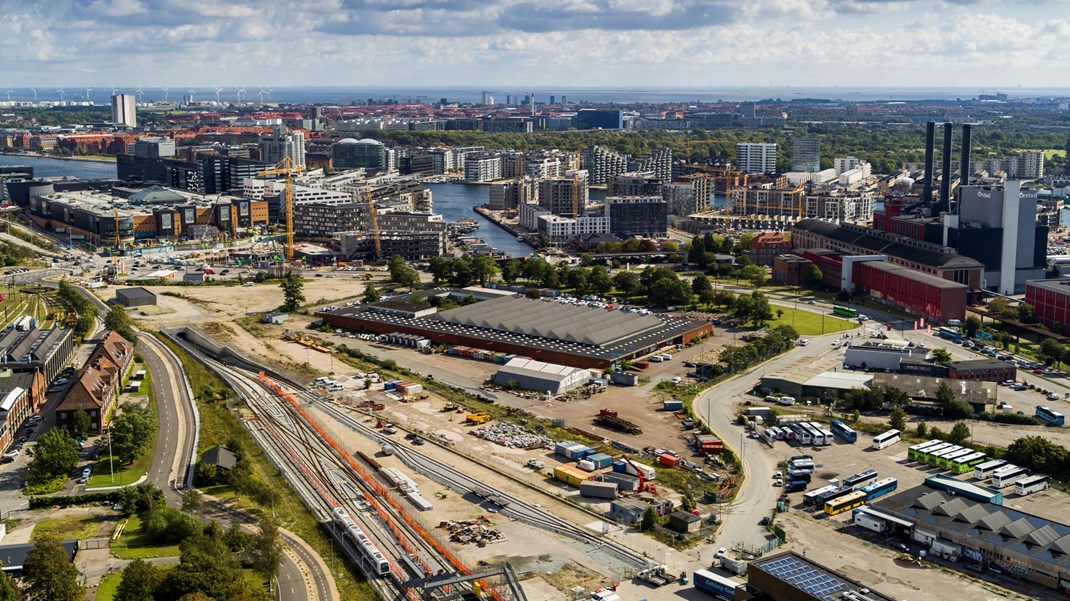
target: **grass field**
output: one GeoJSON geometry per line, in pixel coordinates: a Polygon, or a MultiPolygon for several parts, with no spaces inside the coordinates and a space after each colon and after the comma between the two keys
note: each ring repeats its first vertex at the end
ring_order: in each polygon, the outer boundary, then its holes
{"type": "Polygon", "coordinates": [[[1053,149],[1049,149],[1044,151],[1045,160],[1049,160],[1057,156],[1065,156],[1067,151],[1063,150],[1053,149]]]}
{"type": "Polygon", "coordinates": [[[778,311],[783,311],[780,317],[776,317],[768,323],[769,328],[780,325],[792,325],[801,336],[813,336],[844,331],[859,327],[855,323],[826,314],[819,314],[787,307],[773,306],[774,316],[776,316],[778,311]]]}
{"type": "Polygon", "coordinates": [[[119,538],[111,542],[110,549],[117,558],[126,559],[164,557],[175,556],[179,554],[179,545],[157,545],[147,540],[146,534],[142,530],[140,521],[136,516],[132,516],[127,520],[125,528],[119,538]]]}
{"type": "MultiPolygon", "coordinates": [[[[115,474],[114,483],[109,465],[110,456],[102,455],[96,462],[86,487],[90,489],[95,488],[125,485],[135,482],[147,473],[150,467],[155,448],[156,434],[147,443],[145,453],[131,464],[123,466],[116,457],[114,466],[115,474]]],[[[144,364],[140,364],[133,369],[145,369],[146,373],[144,380],[141,386],[141,392],[147,394],[149,398],[148,406],[155,419],[156,413],[156,403],[152,375],[144,364]]]]}
{"type": "Polygon", "coordinates": [[[123,576],[121,572],[106,574],[102,579],[97,589],[96,598],[97,601],[112,601],[114,598],[123,576]]]}
{"type": "Polygon", "coordinates": [[[37,523],[31,535],[31,540],[36,541],[49,534],[55,535],[62,540],[74,538],[79,539],[89,538],[95,535],[101,524],[100,518],[94,515],[82,516],[75,515],[59,518],[47,518],[37,523]]]}

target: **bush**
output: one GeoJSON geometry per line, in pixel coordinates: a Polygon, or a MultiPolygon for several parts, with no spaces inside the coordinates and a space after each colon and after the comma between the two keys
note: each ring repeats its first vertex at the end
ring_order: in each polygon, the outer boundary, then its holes
{"type": "Polygon", "coordinates": [[[53,507],[67,508],[67,507],[102,504],[114,504],[118,499],[119,495],[119,491],[109,491],[107,492],[89,493],[78,495],[71,495],[49,496],[46,497],[38,496],[31,497],[29,501],[29,510],[53,507]]]}

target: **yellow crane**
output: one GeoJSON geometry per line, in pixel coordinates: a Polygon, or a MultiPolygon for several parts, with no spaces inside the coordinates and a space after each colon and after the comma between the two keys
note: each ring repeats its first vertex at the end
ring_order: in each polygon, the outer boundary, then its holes
{"type": "Polygon", "coordinates": [[[370,222],[373,238],[375,255],[373,260],[380,260],[382,257],[381,240],[378,219],[378,211],[372,197],[370,182],[365,189],[365,194],[369,209],[370,222]]]}
{"type": "Polygon", "coordinates": [[[287,156],[274,165],[272,169],[264,170],[257,173],[258,176],[272,176],[285,175],[285,198],[286,244],[285,252],[287,261],[292,260],[294,251],[293,198],[293,185],[292,178],[293,174],[305,171],[303,166],[295,165],[291,158],[287,156]]]}

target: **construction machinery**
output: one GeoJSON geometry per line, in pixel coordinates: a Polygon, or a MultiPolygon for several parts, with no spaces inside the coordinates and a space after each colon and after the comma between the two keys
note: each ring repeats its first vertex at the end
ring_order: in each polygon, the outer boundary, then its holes
{"type": "Polygon", "coordinates": [[[595,417],[593,421],[599,425],[626,433],[631,434],[641,434],[642,430],[638,425],[634,423],[619,417],[619,412],[603,408],[595,417]]]}
{"type": "Polygon", "coordinates": [[[473,424],[478,425],[484,424],[492,419],[492,417],[489,413],[483,412],[477,412],[468,414],[466,421],[473,424]]]}
{"type": "Polygon", "coordinates": [[[294,252],[293,191],[293,174],[304,171],[304,166],[296,165],[288,155],[270,169],[258,172],[257,176],[285,176],[285,196],[284,200],[286,227],[286,238],[285,257],[287,261],[292,261],[294,252]]]}
{"type": "Polygon", "coordinates": [[[622,458],[634,471],[638,479],[638,483],[635,492],[638,493],[649,493],[655,495],[657,494],[657,489],[655,485],[647,481],[646,480],[643,475],[643,470],[639,469],[630,459],[628,455],[622,453],[622,458]]]}
{"type": "Polygon", "coordinates": [[[378,261],[382,259],[381,239],[378,221],[378,211],[372,196],[371,186],[369,183],[365,189],[366,201],[368,205],[370,221],[374,245],[374,260],[378,261]]]}

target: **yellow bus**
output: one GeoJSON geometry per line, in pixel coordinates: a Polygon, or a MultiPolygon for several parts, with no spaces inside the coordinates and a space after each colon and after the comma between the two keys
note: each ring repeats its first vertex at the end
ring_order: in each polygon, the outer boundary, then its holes
{"type": "Polygon", "coordinates": [[[826,502],[824,506],[824,511],[827,515],[831,516],[851,510],[865,504],[866,503],[867,493],[860,491],[855,492],[826,502]]]}

